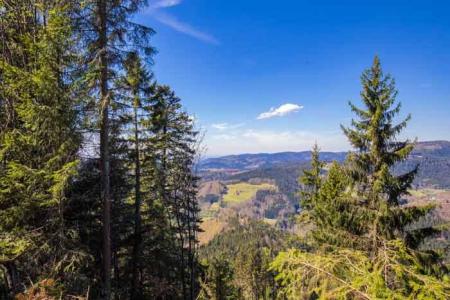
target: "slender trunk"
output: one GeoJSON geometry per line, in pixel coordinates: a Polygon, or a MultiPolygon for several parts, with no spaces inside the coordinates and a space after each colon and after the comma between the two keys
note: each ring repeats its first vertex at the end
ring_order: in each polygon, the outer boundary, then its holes
{"type": "Polygon", "coordinates": [[[4,270],[5,275],[6,279],[7,288],[8,290],[9,296],[13,297],[17,294],[20,280],[19,280],[16,267],[14,262],[13,261],[11,262],[7,262],[2,265],[0,265],[4,270]]]}
{"type": "Polygon", "coordinates": [[[192,225],[195,220],[192,216],[191,218],[191,211],[193,216],[194,214],[193,210],[192,212],[193,207],[191,205],[191,199],[189,195],[187,197],[187,203],[188,208],[187,210],[188,220],[187,225],[188,223],[188,260],[190,280],[190,286],[189,293],[190,291],[189,299],[192,300],[194,299],[194,280],[195,282],[194,273],[194,262],[195,238],[195,233],[192,225]]]}
{"type": "MultiPolygon", "coordinates": [[[[113,273],[114,278],[114,282],[113,284],[119,292],[121,289],[121,285],[119,265],[119,259],[117,249],[118,248],[115,242],[112,246],[113,250],[113,257],[114,275],[113,273]]],[[[115,299],[120,299],[120,295],[117,293],[116,292],[115,299]]]]}
{"type": "Polygon", "coordinates": [[[131,299],[139,299],[141,294],[140,279],[141,270],[139,262],[141,252],[142,244],[141,221],[141,202],[140,175],[141,171],[140,162],[139,134],[138,129],[138,110],[135,104],[134,111],[135,151],[135,216],[134,241],[132,263],[133,273],[132,284],[132,288],[131,299]]]}
{"type": "Polygon", "coordinates": [[[108,83],[107,33],[107,15],[106,0],[98,0],[97,5],[98,12],[99,34],[100,80],[101,102],[100,148],[101,174],[103,209],[103,295],[104,299],[109,300],[111,296],[111,202],[110,179],[109,135],[109,106],[108,83]]]}
{"type": "Polygon", "coordinates": [[[177,203],[175,207],[176,211],[176,218],[179,235],[180,251],[180,256],[181,270],[180,274],[182,286],[183,299],[189,299],[187,298],[186,279],[186,274],[184,243],[185,243],[183,231],[184,231],[184,227],[181,220],[179,220],[183,217],[181,216],[180,215],[181,208],[180,208],[177,203]]]}

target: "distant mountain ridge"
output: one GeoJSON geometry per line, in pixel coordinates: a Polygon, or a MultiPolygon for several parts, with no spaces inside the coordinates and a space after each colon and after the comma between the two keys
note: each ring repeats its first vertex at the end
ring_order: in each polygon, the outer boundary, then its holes
{"type": "MultiPolygon", "coordinates": [[[[199,163],[199,169],[202,170],[222,169],[247,170],[251,170],[263,167],[268,167],[273,165],[291,163],[300,163],[309,162],[311,155],[311,151],[303,151],[299,152],[288,152],[270,153],[248,154],[231,155],[214,158],[210,158],[203,160],[199,163]]],[[[450,161],[450,141],[426,141],[424,142],[418,142],[409,159],[417,160],[424,159],[441,159],[450,161]]],[[[344,161],[348,153],[349,152],[321,152],[320,155],[321,159],[325,161],[344,161]]]]}
{"type": "MultiPolygon", "coordinates": [[[[300,169],[307,168],[310,160],[311,151],[303,151],[301,152],[289,152],[233,155],[215,158],[206,159],[200,162],[199,167],[202,176],[206,179],[212,174],[212,178],[219,179],[247,179],[252,177],[287,178],[286,182],[296,182],[300,169]]],[[[450,189],[450,141],[427,141],[417,143],[415,148],[408,160],[397,165],[394,169],[396,173],[400,174],[410,170],[419,164],[419,171],[413,185],[419,188],[437,188],[450,189]]],[[[335,160],[341,162],[345,160],[348,152],[321,152],[320,155],[322,160],[330,162],[335,160]]]]}
{"type": "MultiPolygon", "coordinates": [[[[246,154],[232,155],[214,158],[209,158],[204,160],[199,163],[199,167],[201,170],[214,169],[224,169],[247,170],[251,170],[263,167],[267,167],[273,165],[291,163],[299,163],[308,162],[311,157],[311,151],[302,151],[300,152],[288,152],[270,153],[246,154]]],[[[334,161],[332,160],[342,161],[346,158],[347,152],[321,152],[320,155],[321,159],[325,161],[334,161]]]]}

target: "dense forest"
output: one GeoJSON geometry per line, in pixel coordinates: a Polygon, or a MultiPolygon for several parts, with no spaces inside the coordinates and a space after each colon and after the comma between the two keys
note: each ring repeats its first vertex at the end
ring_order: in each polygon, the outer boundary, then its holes
{"type": "MultiPolygon", "coordinates": [[[[170,87],[159,83],[151,71],[156,50],[152,45],[153,29],[136,23],[134,17],[147,4],[145,0],[0,0],[0,299],[363,299],[450,299],[450,281],[445,259],[447,249],[430,242],[433,237],[447,235],[447,223],[433,218],[433,205],[404,205],[402,199],[409,193],[418,170],[418,164],[404,163],[414,149],[414,141],[398,139],[410,118],[396,121],[401,108],[393,78],[383,73],[378,56],[362,75],[361,107],[349,103],[355,117],[350,127],[341,127],[353,148],[345,160],[326,164],[321,159],[317,145],[311,153],[311,161],[302,173],[297,166],[282,172],[275,167],[264,170],[289,197],[289,201],[298,203],[292,221],[306,229],[302,236],[239,215],[229,220],[231,227],[200,247],[198,240],[201,220],[197,198],[199,177],[196,171],[200,138],[192,117],[183,108],[181,101],[170,87]],[[292,181],[291,173],[301,178],[292,181]],[[401,170],[392,171],[400,163],[401,170]]],[[[276,192],[257,192],[257,200],[268,195],[276,199],[276,192]]],[[[274,205],[270,214],[275,216],[282,208],[274,205]]]]}
{"type": "Polygon", "coordinates": [[[196,194],[197,177],[191,171],[196,158],[197,133],[190,117],[183,109],[179,99],[170,87],[155,82],[150,68],[154,51],[150,43],[154,30],[132,22],[133,15],[146,3],[138,0],[114,1],[50,1],[46,0],[14,1],[0,1],[0,125],[0,298],[8,298],[20,293],[26,298],[36,292],[35,299],[83,297],[94,299],[193,298],[198,289],[197,279],[196,236],[198,225],[196,194]]]}

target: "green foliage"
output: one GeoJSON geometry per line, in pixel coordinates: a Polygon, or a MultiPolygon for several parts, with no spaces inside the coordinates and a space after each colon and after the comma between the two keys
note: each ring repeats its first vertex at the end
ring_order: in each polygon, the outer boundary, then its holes
{"type": "MultiPolygon", "coordinates": [[[[76,172],[79,161],[77,155],[81,137],[76,130],[78,122],[77,98],[72,97],[75,88],[66,78],[72,73],[69,67],[73,58],[70,19],[68,15],[68,6],[58,1],[27,1],[13,9],[2,10],[5,20],[22,17],[26,22],[22,24],[11,23],[3,26],[7,32],[2,32],[4,41],[0,55],[0,103],[7,103],[7,110],[2,111],[0,123],[5,124],[0,131],[0,252],[4,259],[0,263],[9,275],[14,274],[8,285],[14,291],[25,277],[35,279],[41,276],[58,277],[65,273],[65,278],[71,278],[73,264],[84,263],[86,256],[81,252],[75,250],[69,251],[78,237],[65,228],[62,216],[66,201],[66,190],[76,172]],[[39,17],[45,15],[45,21],[39,17]]],[[[0,7],[4,7],[5,3],[1,1],[0,7]]]]}
{"type": "Polygon", "coordinates": [[[211,300],[226,300],[239,299],[239,292],[237,288],[233,285],[234,277],[233,269],[227,259],[220,257],[214,257],[210,263],[202,267],[206,269],[205,272],[204,279],[200,283],[201,290],[199,294],[198,299],[211,300]]]}
{"type": "Polygon", "coordinates": [[[197,279],[196,236],[198,230],[197,179],[193,173],[196,151],[196,133],[189,115],[183,111],[180,101],[169,87],[156,85],[148,69],[154,51],[148,41],[154,30],[132,22],[132,17],[147,2],[140,0],[104,0],[72,1],[40,0],[8,1],[0,0],[0,161],[0,298],[10,298],[30,287],[23,297],[41,292],[40,283],[50,278],[55,284],[55,293],[42,290],[41,296],[84,295],[88,292],[89,298],[129,298],[138,299],[158,297],[172,298],[193,298],[198,289],[197,279]]]}
{"type": "Polygon", "coordinates": [[[311,154],[311,169],[303,171],[303,175],[300,177],[299,182],[303,187],[300,194],[301,196],[301,207],[305,210],[309,210],[315,206],[316,199],[315,198],[321,186],[322,182],[321,173],[323,168],[325,164],[319,160],[319,154],[320,150],[317,144],[315,144],[311,154]]]}
{"type": "Polygon", "coordinates": [[[326,299],[447,299],[450,295],[450,282],[447,276],[441,279],[424,272],[421,262],[413,251],[409,249],[400,240],[392,240],[387,242],[374,257],[369,257],[366,252],[345,248],[339,248],[329,251],[309,253],[293,249],[282,253],[272,262],[271,270],[278,272],[277,279],[283,287],[282,292],[288,299],[309,299],[313,298],[326,299]]]}
{"type": "Polygon", "coordinates": [[[351,104],[352,111],[360,118],[352,121],[352,128],[342,128],[356,151],[350,154],[348,160],[343,166],[333,162],[324,180],[320,176],[321,164],[319,160],[317,146],[313,154],[312,170],[305,172],[300,180],[306,190],[302,195],[305,210],[299,220],[312,222],[311,243],[312,251],[308,252],[292,249],[286,252],[281,252],[271,265],[271,270],[278,272],[277,279],[282,286],[281,293],[289,299],[447,299],[450,295],[449,281],[439,256],[433,251],[417,251],[424,239],[437,231],[433,228],[411,226],[414,222],[428,214],[433,206],[401,206],[401,197],[407,195],[417,171],[417,167],[401,175],[393,175],[392,169],[396,163],[405,161],[414,146],[407,141],[399,143],[397,136],[405,126],[410,117],[394,125],[394,117],[400,112],[400,104],[395,103],[397,94],[393,79],[383,75],[377,56],[372,68],[364,72],[362,78],[363,90],[361,94],[364,110],[351,104]]]}
{"type": "Polygon", "coordinates": [[[377,249],[377,239],[382,238],[392,239],[396,237],[410,239],[416,244],[419,242],[403,229],[415,219],[428,213],[431,208],[420,208],[398,209],[402,195],[407,195],[418,169],[418,166],[401,175],[394,175],[391,170],[396,163],[405,161],[415,146],[408,141],[400,141],[396,138],[406,126],[411,117],[410,115],[395,125],[394,118],[400,113],[401,103],[396,101],[397,92],[394,80],[388,75],[383,74],[378,57],[375,57],[373,66],[364,72],[361,78],[363,89],[361,96],[364,108],[359,108],[350,103],[351,109],[357,116],[358,120],[352,120],[352,128],[341,127],[352,145],[357,151],[349,156],[349,168],[350,174],[355,183],[355,191],[366,212],[366,221],[368,225],[366,232],[372,240],[374,249],[377,249]]]}
{"type": "Polygon", "coordinates": [[[240,224],[238,219],[230,219],[231,228],[215,237],[206,245],[201,247],[199,251],[199,255],[202,260],[207,265],[206,276],[203,280],[202,289],[203,296],[215,288],[208,272],[212,264],[225,264],[231,268],[232,277],[230,291],[238,291],[238,297],[229,299],[271,299],[277,295],[278,285],[275,279],[275,273],[268,270],[270,262],[275,258],[279,251],[285,250],[294,246],[300,247],[301,245],[297,238],[289,234],[262,222],[254,221],[248,221],[248,223],[240,224]]]}

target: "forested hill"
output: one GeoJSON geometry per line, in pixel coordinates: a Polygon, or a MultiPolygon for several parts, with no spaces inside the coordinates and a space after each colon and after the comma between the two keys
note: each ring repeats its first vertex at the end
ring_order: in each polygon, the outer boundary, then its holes
{"type": "MultiPolygon", "coordinates": [[[[225,173],[232,173],[225,176],[226,179],[230,175],[230,179],[255,177],[261,177],[265,174],[270,178],[278,178],[277,174],[284,175],[293,174],[293,176],[298,176],[300,172],[291,172],[297,168],[304,168],[310,160],[311,156],[311,151],[303,151],[301,152],[289,152],[235,155],[206,159],[200,162],[199,167],[203,174],[208,174],[211,170],[217,175],[218,171],[223,177],[225,173]]],[[[427,141],[425,142],[418,142],[414,150],[406,161],[396,166],[394,171],[401,173],[412,168],[418,164],[419,166],[419,172],[414,184],[418,187],[427,187],[450,188],[450,179],[447,174],[450,174],[450,141],[427,141]]],[[[347,152],[320,152],[320,159],[327,162],[335,161],[342,162],[347,157],[347,152]]]]}
{"type": "MultiPolygon", "coordinates": [[[[286,163],[297,163],[308,162],[311,157],[311,151],[303,151],[299,152],[289,152],[269,153],[247,154],[230,155],[226,156],[205,159],[199,163],[199,167],[201,170],[212,169],[229,169],[244,170],[255,169],[261,167],[266,167],[272,165],[286,163]]],[[[433,159],[442,160],[450,164],[450,141],[426,141],[424,142],[418,142],[409,159],[418,160],[426,160],[433,159]]],[[[326,161],[343,161],[348,153],[346,152],[320,152],[320,159],[326,161]]]]}
{"type": "MultiPolygon", "coordinates": [[[[271,153],[249,154],[232,155],[214,158],[209,158],[200,162],[199,167],[200,170],[223,169],[248,170],[256,169],[262,167],[267,167],[273,165],[288,163],[297,163],[308,162],[311,157],[311,151],[303,151],[301,152],[287,152],[271,153]]],[[[321,159],[327,161],[343,161],[348,153],[346,152],[321,152],[321,159]]]]}

